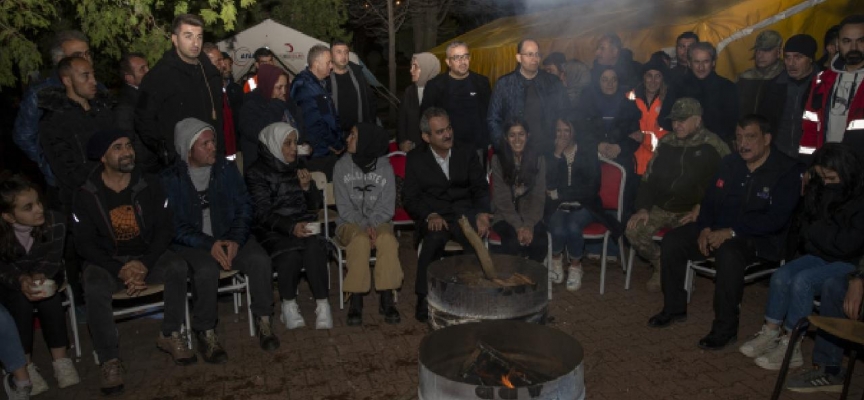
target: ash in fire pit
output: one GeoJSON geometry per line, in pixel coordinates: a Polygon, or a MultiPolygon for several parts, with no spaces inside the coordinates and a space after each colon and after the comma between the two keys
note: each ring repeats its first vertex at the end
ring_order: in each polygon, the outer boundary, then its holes
{"type": "Polygon", "coordinates": [[[448,327],[428,334],[420,344],[420,385],[418,391],[420,400],[482,399],[580,400],[585,398],[584,387],[583,351],[580,344],[567,334],[549,327],[516,321],[485,321],[448,327]]]}

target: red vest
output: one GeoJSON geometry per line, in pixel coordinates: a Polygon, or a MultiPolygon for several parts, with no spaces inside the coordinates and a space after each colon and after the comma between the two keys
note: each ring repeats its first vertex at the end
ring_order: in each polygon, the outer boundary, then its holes
{"type": "Polygon", "coordinates": [[[662,101],[659,97],[655,98],[650,108],[643,99],[636,96],[634,90],[627,94],[629,99],[634,101],[640,111],[642,116],[640,120],[640,129],[644,134],[642,143],[635,153],[636,163],[636,174],[643,175],[647,168],[659,140],[669,132],[664,130],[659,126],[658,119],[661,109],[662,101]]]}
{"type": "MultiPolygon", "coordinates": [[[[799,154],[812,154],[825,143],[831,99],[838,73],[832,70],[826,70],[817,74],[811,85],[810,94],[805,106],[802,122],[803,133],[799,145],[799,154]]],[[[847,127],[844,137],[852,131],[864,130],[864,89],[864,84],[855,91],[854,97],[848,111],[846,123],[847,127]]]]}

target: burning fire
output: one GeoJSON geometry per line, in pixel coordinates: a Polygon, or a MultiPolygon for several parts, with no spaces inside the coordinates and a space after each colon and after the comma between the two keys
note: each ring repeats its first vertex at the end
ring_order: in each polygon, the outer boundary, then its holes
{"type": "Polygon", "coordinates": [[[511,382],[509,378],[509,374],[505,375],[502,375],[501,379],[500,379],[503,385],[509,388],[515,388],[515,387],[511,382]]]}

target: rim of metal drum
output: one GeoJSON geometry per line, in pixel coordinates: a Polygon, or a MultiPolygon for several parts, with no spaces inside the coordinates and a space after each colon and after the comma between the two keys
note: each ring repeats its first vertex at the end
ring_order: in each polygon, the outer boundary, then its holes
{"type": "MultiPolygon", "coordinates": [[[[470,254],[447,257],[433,262],[428,267],[429,293],[436,289],[432,285],[441,285],[442,287],[453,286],[463,288],[468,288],[473,292],[481,294],[488,294],[492,295],[507,291],[514,292],[542,291],[546,294],[546,281],[548,278],[548,270],[543,264],[516,256],[497,254],[491,254],[493,260],[504,260],[508,259],[524,263],[523,272],[530,277],[535,279],[535,283],[531,285],[527,284],[504,288],[505,287],[481,287],[453,281],[447,278],[435,275],[434,272],[446,266],[450,269],[459,269],[449,265],[465,260],[476,260],[476,256],[470,254]]],[[[479,269],[479,260],[475,263],[467,262],[462,262],[456,266],[475,265],[479,269]]]]}

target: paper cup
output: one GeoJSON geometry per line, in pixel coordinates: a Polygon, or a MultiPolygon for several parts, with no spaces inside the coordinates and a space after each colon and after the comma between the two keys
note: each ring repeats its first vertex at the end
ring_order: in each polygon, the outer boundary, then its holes
{"type": "Polygon", "coordinates": [[[298,146],[298,155],[304,156],[312,154],[311,153],[311,146],[310,146],[306,144],[298,146]]]}
{"type": "Polygon", "coordinates": [[[321,223],[313,222],[311,223],[307,223],[306,227],[305,225],[306,232],[312,235],[320,234],[321,232],[321,223]]]}
{"type": "Polygon", "coordinates": [[[56,293],[57,287],[56,282],[50,279],[47,279],[43,281],[35,281],[39,283],[31,287],[40,293],[41,297],[47,298],[52,296],[56,293]]]}

